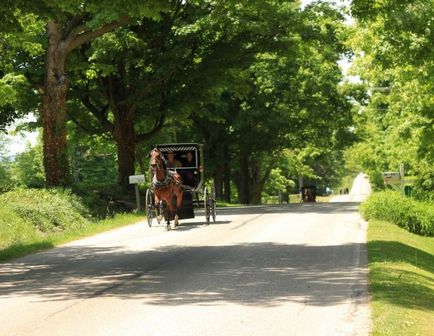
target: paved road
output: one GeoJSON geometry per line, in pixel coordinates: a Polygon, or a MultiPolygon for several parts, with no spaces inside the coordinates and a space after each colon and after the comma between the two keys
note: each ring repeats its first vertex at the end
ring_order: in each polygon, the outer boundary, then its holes
{"type": "MultiPolygon", "coordinates": [[[[367,292],[366,248],[366,226],[357,213],[358,202],[345,202],[345,198],[339,197],[341,202],[223,209],[219,211],[217,222],[208,226],[203,225],[203,214],[199,213],[197,219],[185,221],[177,230],[166,232],[163,226],[149,228],[143,223],[112,231],[8,263],[0,264],[0,335],[147,335],[181,336],[186,335],[274,335],[368,335],[370,324],[369,298],[367,292]]],[[[358,186],[346,199],[359,197],[356,193],[358,186]]],[[[356,183],[367,184],[362,175],[356,183]]]]}

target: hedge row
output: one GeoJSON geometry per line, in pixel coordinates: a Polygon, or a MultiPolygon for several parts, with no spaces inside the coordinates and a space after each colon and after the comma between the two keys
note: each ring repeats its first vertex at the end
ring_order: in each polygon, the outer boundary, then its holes
{"type": "Polygon", "coordinates": [[[68,191],[56,189],[17,189],[0,195],[0,205],[12,212],[22,220],[27,223],[31,223],[33,227],[42,232],[53,232],[79,228],[84,226],[89,223],[87,211],[76,196],[68,191]]]}
{"type": "Polygon", "coordinates": [[[399,192],[391,191],[380,192],[374,193],[361,205],[360,209],[363,216],[366,220],[375,219],[388,221],[396,224],[401,227],[406,229],[410,232],[425,236],[434,236],[434,204],[430,203],[417,201],[411,198],[406,197],[399,192]]]}

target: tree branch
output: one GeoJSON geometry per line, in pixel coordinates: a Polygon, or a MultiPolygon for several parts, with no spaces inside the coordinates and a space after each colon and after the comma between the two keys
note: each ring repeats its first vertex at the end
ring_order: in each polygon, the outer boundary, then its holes
{"type": "Polygon", "coordinates": [[[105,89],[106,93],[106,96],[110,107],[113,113],[117,113],[119,112],[114,97],[113,82],[111,74],[110,76],[101,78],[99,80],[101,84],[101,86],[105,89]]]}
{"type": "Polygon", "coordinates": [[[102,129],[108,132],[112,132],[114,128],[113,124],[107,119],[108,104],[104,105],[102,109],[98,109],[95,105],[91,103],[90,98],[87,94],[86,96],[81,99],[82,104],[91,112],[100,123],[102,127],[102,129]]]}
{"type": "MultiPolygon", "coordinates": [[[[86,31],[80,34],[70,34],[65,42],[66,49],[66,53],[68,53],[79,46],[88,42],[123,25],[127,24],[130,20],[130,17],[125,16],[116,21],[113,21],[103,26],[96,30],[92,31],[86,31]]],[[[74,31],[77,32],[77,28],[81,28],[79,27],[75,28],[74,31]]]]}
{"type": "Polygon", "coordinates": [[[77,126],[87,133],[92,134],[98,135],[106,133],[107,131],[103,129],[94,128],[89,126],[88,124],[84,124],[73,116],[74,115],[68,114],[69,119],[73,121],[77,126]]]}
{"type": "Polygon", "coordinates": [[[162,113],[157,121],[156,121],[152,130],[146,133],[136,135],[136,144],[144,141],[148,140],[155,134],[164,126],[165,118],[165,113],[162,113]]]}
{"type": "Polygon", "coordinates": [[[76,15],[71,18],[67,24],[64,30],[63,36],[63,40],[67,40],[70,35],[76,35],[72,32],[78,27],[79,27],[85,18],[87,16],[84,14],[79,14],[81,15],[76,15]]]}

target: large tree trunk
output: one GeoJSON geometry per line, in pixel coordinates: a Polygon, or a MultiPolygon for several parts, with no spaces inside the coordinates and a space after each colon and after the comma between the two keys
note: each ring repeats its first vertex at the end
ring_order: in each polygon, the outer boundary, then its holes
{"type": "Polygon", "coordinates": [[[239,158],[240,159],[239,164],[239,174],[238,189],[239,199],[240,203],[245,204],[250,204],[250,185],[249,181],[250,177],[249,170],[249,164],[248,159],[245,155],[240,155],[239,158]]]}
{"type": "Polygon", "coordinates": [[[223,178],[220,171],[215,170],[213,174],[213,178],[215,191],[215,196],[217,200],[222,200],[223,198],[223,178]]]}
{"type": "Polygon", "coordinates": [[[129,175],[135,175],[135,152],[136,136],[135,134],[133,117],[127,112],[123,111],[119,111],[115,113],[114,126],[114,131],[113,135],[117,145],[118,167],[118,182],[124,191],[128,191],[132,190],[132,185],[129,184],[129,175]]]}
{"type": "Polygon", "coordinates": [[[43,160],[47,186],[53,186],[66,185],[69,180],[69,170],[67,150],[66,125],[66,103],[68,87],[68,81],[65,72],[66,52],[62,45],[62,26],[53,22],[47,23],[47,31],[49,38],[49,45],[46,52],[46,74],[42,97],[42,109],[41,118],[43,130],[43,152],[44,156],[43,160]]]}
{"type": "Polygon", "coordinates": [[[223,148],[224,154],[224,179],[223,183],[224,191],[224,201],[228,202],[229,204],[231,201],[231,183],[230,185],[231,177],[230,160],[229,147],[226,143],[223,148]]]}
{"type": "Polygon", "coordinates": [[[252,166],[252,174],[250,190],[250,203],[253,204],[261,204],[262,202],[261,196],[264,186],[264,182],[260,177],[260,169],[257,163],[253,161],[252,166]]]}
{"type": "Polygon", "coordinates": [[[250,169],[250,173],[251,175],[249,179],[250,183],[249,189],[250,193],[250,203],[253,204],[261,204],[261,194],[264,186],[264,182],[261,178],[261,169],[258,161],[256,161],[260,158],[257,158],[257,160],[252,160],[249,165],[250,169]]]}
{"type": "Polygon", "coordinates": [[[65,66],[67,57],[70,52],[80,46],[124,24],[128,23],[129,17],[123,17],[116,21],[110,22],[93,31],[88,29],[85,24],[86,14],[81,14],[72,17],[64,26],[57,22],[50,21],[47,25],[46,29],[48,38],[48,46],[46,52],[46,72],[44,84],[42,88],[41,97],[42,103],[41,118],[43,129],[43,157],[47,186],[56,186],[68,184],[70,178],[67,151],[66,108],[68,85],[65,66]]]}
{"type": "MultiPolygon", "coordinates": [[[[252,160],[248,155],[240,154],[239,157],[239,172],[234,176],[239,196],[239,201],[243,204],[261,204],[262,201],[261,196],[264,186],[270,175],[272,166],[264,167],[266,166],[260,164],[260,158],[256,157],[252,160]]],[[[242,150],[241,153],[248,152],[242,150]]]]}

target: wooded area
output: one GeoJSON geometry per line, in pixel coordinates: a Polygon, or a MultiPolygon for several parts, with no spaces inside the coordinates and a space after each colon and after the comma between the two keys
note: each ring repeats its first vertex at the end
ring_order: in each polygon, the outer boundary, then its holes
{"type": "MultiPolygon", "coordinates": [[[[66,187],[90,199],[89,203],[105,203],[129,194],[128,176],[147,171],[147,154],[155,143],[196,142],[205,144],[206,178],[214,181],[218,199],[246,204],[260,203],[263,194],[274,195],[279,191],[298,192],[297,182],[300,175],[321,189],[338,187],[343,176],[359,171],[366,171],[377,188],[382,187],[381,172],[395,170],[402,162],[415,182],[415,194],[430,199],[434,189],[433,28],[434,4],[426,1],[390,1],[383,3],[367,0],[353,0],[350,7],[355,23],[346,23],[345,10],[329,2],[315,2],[303,7],[300,1],[251,0],[247,1],[115,0],[108,2],[66,0],[56,1],[3,1],[0,5],[0,130],[29,113],[37,115],[37,122],[22,126],[28,129],[42,128],[40,143],[15,157],[0,152],[0,189],[8,190],[18,185],[29,187],[66,187]],[[354,59],[353,73],[363,80],[355,84],[346,80],[338,64],[343,57],[354,59]]],[[[0,136],[0,150],[6,140],[0,136]]]]}

